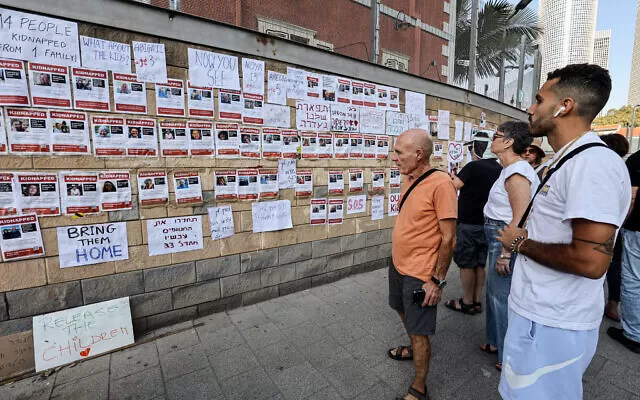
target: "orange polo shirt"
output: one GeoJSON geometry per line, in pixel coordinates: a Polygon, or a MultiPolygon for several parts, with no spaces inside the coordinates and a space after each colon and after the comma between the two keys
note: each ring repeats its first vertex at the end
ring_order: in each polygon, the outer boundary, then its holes
{"type": "MultiPolygon", "coordinates": [[[[439,225],[439,220],[457,218],[457,207],[458,203],[457,192],[448,174],[441,172],[435,172],[415,187],[403,205],[395,223],[392,235],[392,251],[393,263],[400,274],[415,277],[425,282],[431,279],[436,267],[442,237],[439,225]]],[[[412,183],[405,179],[402,190],[401,200],[412,183]]]]}

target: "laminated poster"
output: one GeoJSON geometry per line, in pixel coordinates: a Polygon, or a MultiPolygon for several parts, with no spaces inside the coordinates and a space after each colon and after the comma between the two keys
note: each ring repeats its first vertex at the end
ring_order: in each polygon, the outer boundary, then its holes
{"type": "Polygon", "coordinates": [[[360,116],[360,108],[356,106],[337,103],[331,105],[331,131],[338,132],[359,132],[360,116]]]}
{"type": "Polygon", "coordinates": [[[89,214],[98,214],[100,211],[100,195],[98,189],[98,177],[96,172],[82,171],[60,171],[59,176],[62,212],[65,215],[75,215],[76,213],[89,214]]]}
{"type": "Polygon", "coordinates": [[[215,200],[235,200],[238,198],[237,177],[236,170],[216,170],[214,174],[215,179],[215,183],[214,187],[215,191],[215,200]]]}
{"type": "Polygon", "coordinates": [[[384,196],[373,196],[372,198],[371,209],[371,214],[372,220],[379,220],[384,218],[384,196]]]}
{"type": "Polygon", "coordinates": [[[364,82],[364,93],[363,102],[365,107],[376,108],[377,106],[377,100],[376,85],[372,83],[368,83],[364,82]]]}
{"type": "Polygon", "coordinates": [[[231,123],[215,123],[215,138],[216,156],[220,158],[237,158],[240,153],[240,144],[239,125],[231,123]]]}
{"type": "Polygon", "coordinates": [[[433,151],[434,159],[439,160],[441,160],[443,156],[443,147],[441,142],[436,141],[435,143],[434,141],[434,147],[433,151]]]}
{"type": "Polygon", "coordinates": [[[389,104],[390,87],[379,85],[377,87],[378,94],[377,107],[383,111],[390,109],[389,104]]]}
{"type": "MultiPolygon", "coordinates": [[[[181,120],[159,120],[160,136],[160,143],[161,155],[164,157],[184,157],[189,155],[189,139],[187,136],[187,121],[181,120]]],[[[212,147],[210,151],[214,148],[212,147]]]]}
{"type": "Polygon", "coordinates": [[[24,63],[21,61],[6,59],[0,59],[0,106],[30,106],[30,101],[24,63]]]}
{"type": "Polygon", "coordinates": [[[320,99],[321,95],[321,90],[320,83],[321,75],[309,72],[308,72],[306,73],[307,93],[307,98],[311,100],[316,100],[320,99]]]}
{"type": "Polygon", "coordinates": [[[198,215],[196,216],[187,216],[168,218],[149,220],[146,221],[147,225],[149,256],[153,256],[167,254],[197,250],[203,249],[202,217],[198,215]]]}
{"type": "MultiPolygon", "coordinates": [[[[192,120],[187,122],[187,138],[190,155],[194,157],[200,157],[202,156],[209,157],[213,156],[215,152],[214,147],[214,123],[209,121],[204,121],[192,120]]],[[[177,129],[176,134],[180,133],[177,129]]],[[[180,138],[180,142],[184,139],[180,138]]]]}
{"type": "Polygon", "coordinates": [[[317,159],[318,157],[317,132],[300,132],[301,146],[301,159],[317,159]]]}
{"type": "Polygon", "coordinates": [[[399,213],[399,211],[400,193],[390,193],[389,195],[388,210],[388,215],[391,216],[397,216],[399,213]]]}
{"type": "Polygon", "coordinates": [[[390,188],[400,188],[401,184],[401,175],[398,167],[391,167],[390,170],[389,184],[390,188]]]}
{"type": "Polygon", "coordinates": [[[255,94],[247,93],[243,93],[243,101],[242,122],[245,124],[260,125],[264,124],[264,96],[255,94]]]}
{"type": "Polygon", "coordinates": [[[192,85],[191,81],[187,81],[188,116],[191,117],[214,118],[215,114],[213,90],[211,87],[204,87],[192,85]]]}
{"type": "Polygon", "coordinates": [[[278,169],[259,169],[259,199],[273,199],[277,198],[279,193],[278,176],[278,169]]]}
{"type": "Polygon", "coordinates": [[[21,209],[20,213],[25,214],[33,213],[43,216],[55,216],[60,215],[60,199],[57,174],[53,173],[25,172],[16,172],[18,190],[20,191],[19,202],[21,209]]]}
{"type": "Polygon", "coordinates": [[[345,175],[343,170],[328,170],[328,191],[329,195],[344,195],[344,175],[345,175]]]}
{"type": "Polygon", "coordinates": [[[128,135],[125,134],[125,121],[123,117],[109,116],[92,116],[91,120],[93,140],[94,155],[98,157],[121,157],[126,155],[128,140],[128,135]]]}
{"type": "Polygon", "coordinates": [[[242,70],[243,92],[246,94],[255,94],[264,97],[265,66],[264,61],[246,58],[242,58],[242,70]]]}
{"type": "Polygon", "coordinates": [[[426,107],[426,95],[423,93],[419,93],[406,90],[405,93],[405,113],[410,114],[421,115],[425,115],[426,107]]]}
{"type": "Polygon", "coordinates": [[[349,158],[350,147],[349,134],[347,133],[334,133],[334,157],[337,159],[345,159],[349,158]]]}
{"type": "Polygon", "coordinates": [[[47,64],[29,63],[29,76],[31,99],[33,105],[39,107],[72,109],[71,94],[71,88],[69,80],[69,67],[65,66],[47,64]]]}
{"type": "Polygon", "coordinates": [[[389,143],[390,139],[389,136],[376,136],[376,158],[379,159],[387,159],[389,155],[389,152],[390,148],[389,143]]]}
{"type": "Polygon", "coordinates": [[[163,83],[167,83],[167,78],[166,57],[164,44],[160,43],[153,43],[132,41],[133,52],[137,78],[140,82],[163,83]]]}
{"type": "Polygon", "coordinates": [[[98,264],[113,261],[128,260],[128,242],[127,237],[126,222],[116,222],[103,224],[58,227],[57,232],[59,255],[59,262],[60,268],[64,268],[98,264]]]}
{"type": "Polygon", "coordinates": [[[219,119],[224,120],[236,121],[241,122],[242,120],[242,114],[244,109],[244,105],[242,99],[242,95],[240,91],[236,90],[220,89],[219,92],[218,103],[219,119]]]}
{"type": "Polygon", "coordinates": [[[72,78],[74,105],[75,109],[95,111],[110,112],[109,82],[107,70],[95,70],[76,67],[72,69],[72,78]]]}
{"type": "Polygon", "coordinates": [[[252,213],[253,231],[254,233],[275,231],[293,228],[291,214],[291,202],[288,200],[274,200],[276,201],[256,202],[252,204],[252,213]]]}
{"type": "Polygon", "coordinates": [[[6,108],[6,126],[8,141],[9,152],[14,154],[23,155],[37,155],[50,153],[51,149],[50,142],[51,139],[49,121],[46,110],[41,110],[21,108],[6,108]]]}
{"type": "Polygon", "coordinates": [[[296,159],[279,159],[278,162],[278,183],[279,189],[291,189],[295,188],[296,184],[297,175],[296,170],[296,159]]]}
{"type": "Polygon", "coordinates": [[[131,74],[131,46],[128,44],[116,42],[85,36],[80,36],[80,41],[82,61],[82,66],[86,68],[101,69],[131,74]]]}
{"type": "Polygon", "coordinates": [[[176,203],[179,205],[190,204],[197,204],[203,202],[201,179],[197,171],[184,171],[182,172],[175,172],[173,181],[174,183],[176,203]]]}
{"type": "Polygon", "coordinates": [[[310,199],[310,225],[325,225],[327,222],[327,198],[323,198],[319,199],[310,199]]]}
{"type": "Polygon", "coordinates": [[[166,171],[139,171],[137,175],[139,201],[141,206],[152,206],[164,204],[167,204],[169,200],[169,191],[167,175],[166,171]]]}
{"type": "Polygon", "coordinates": [[[351,104],[351,80],[344,78],[337,78],[337,102],[345,104],[351,104]]]}
{"type": "Polygon", "coordinates": [[[237,90],[241,89],[239,81],[239,66],[238,57],[225,54],[216,53],[208,51],[188,48],[189,77],[193,84],[199,86],[228,89],[237,90]]]}
{"type": "MultiPolygon", "coordinates": [[[[437,116],[428,116],[429,125],[429,129],[428,131],[430,134],[432,138],[436,138],[439,136],[438,133],[438,121],[437,116]]],[[[448,133],[447,135],[447,140],[448,138],[448,133]]]]}
{"type": "Polygon", "coordinates": [[[179,117],[184,117],[186,113],[185,111],[184,88],[184,80],[168,79],[167,83],[155,83],[156,107],[156,112],[158,116],[179,117]]]}
{"type": "Polygon", "coordinates": [[[258,199],[259,194],[258,171],[257,169],[240,169],[237,171],[238,187],[238,200],[245,201],[254,201],[258,199]]]}
{"type": "Polygon", "coordinates": [[[375,159],[377,150],[376,143],[376,135],[363,135],[363,140],[364,144],[363,151],[363,158],[368,159],[375,159]]]}
{"type": "Polygon", "coordinates": [[[364,133],[380,135],[385,134],[386,114],[384,110],[379,108],[378,109],[370,108],[360,108],[360,132],[364,133]]]}
{"type": "Polygon", "coordinates": [[[397,88],[389,88],[389,104],[388,106],[390,110],[392,110],[399,111],[400,107],[399,106],[399,98],[400,90],[397,88]]]}
{"type": "Polygon", "coordinates": [[[315,101],[308,101],[296,100],[296,126],[298,130],[319,131],[330,131],[330,105],[327,103],[315,101]]]}
{"type": "Polygon", "coordinates": [[[0,172],[0,216],[15,215],[18,213],[19,207],[19,197],[15,173],[11,172],[0,172]]]}
{"type": "Polygon", "coordinates": [[[349,193],[356,193],[363,192],[364,186],[364,174],[362,169],[349,169],[349,193]]]}
{"type": "Polygon", "coordinates": [[[227,205],[223,206],[213,207],[207,209],[209,220],[209,226],[212,240],[218,240],[229,237],[234,236],[234,226],[232,209],[232,205],[227,205]]]}
{"type": "Polygon", "coordinates": [[[332,133],[328,132],[319,132],[318,135],[318,158],[323,159],[328,159],[333,157],[333,137],[332,133]]]}
{"type": "Polygon", "coordinates": [[[282,157],[288,159],[297,159],[300,152],[300,138],[297,130],[291,129],[282,129],[282,139],[283,143],[282,150],[282,157]]]}
{"type": "Polygon", "coordinates": [[[364,147],[363,138],[363,134],[349,134],[350,140],[349,158],[363,158],[364,147]]]}
{"type": "Polygon", "coordinates": [[[342,224],[344,219],[344,199],[328,199],[328,224],[331,225],[342,224]]]}
{"type": "Polygon", "coordinates": [[[287,95],[287,74],[284,74],[273,71],[268,71],[268,95],[267,99],[269,103],[275,104],[286,105],[287,95]]]}
{"type": "Polygon", "coordinates": [[[243,158],[260,159],[261,138],[260,137],[261,135],[260,128],[242,127],[240,130],[240,156],[243,158]]]}
{"type": "Polygon", "coordinates": [[[307,197],[311,196],[313,191],[313,187],[312,170],[296,170],[296,176],[295,197],[307,197]]]}
{"type": "Polygon", "coordinates": [[[45,252],[42,239],[38,218],[35,214],[0,217],[0,230],[2,233],[0,240],[0,246],[3,262],[44,256],[45,252]]]}
{"type": "Polygon", "coordinates": [[[292,99],[303,100],[307,98],[307,82],[306,78],[307,74],[306,71],[290,67],[287,67],[287,98],[292,99]]]}
{"type": "Polygon", "coordinates": [[[156,119],[131,119],[127,118],[125,122],[127,130],[127,155],[133,157],[158,157],[158,145],[156,123],[156,119]]]}
{"type": "Polygon", "coordinates": [[[280,129],[266,127],[262,129],[262,158],[267,159],[278,159],[282,158],[282,151],[283,147],[282,136],[280,129]]]}
{"type": "Polygon", "coordinates": [[[321,75],[322,87],[322,100],[330,102],[336,102],[336,95],[338,88],[338,77],[330,75],[321,75]]]}
{"type": "Polygon", "coordinates": [[[379,169],[377,170],[372,170],[372,184],[371,191],[374,192],[384,192],[385,186],[385,170],[383,169],[379,169]]]}
{"type": "Polygon", "coordinates": [[[113,72],[113,84],[114,104],[115,112],[126,113],[147,114],[147,104],[146,87],[144,83],[137,80],[136,74],[129,74],[117,73],[113,72]]]}
{"type": "Polygon", "coordinates": [[[114,211],[131,209],[132,207],[130,180],[130,175],[129,171],[107,171],[98,173],[98,185],[100,192],[101,209],[104,211],[114,211]]]}
{"type": "Polygon", "coordinates": [[[405,131],[409,129],[409,120],[407,114],[398,112],[390,111],[386,111],[386,134],[390,136],[398,136],[405,131]]]}
{"type": "Polygon", "coordinates": [[[272,127],[291,128],[291,123],[290,109],[288,106],[276,105],[267,103],[263,103],[264,113],[264,126],[272,127]]]}
{"type": "Polygon", "coordinates": [[[359,106],[364,106],[364,82],[356,81],[355,80],[351,82],[351,90],[352,88],[351,97],[351,104],[359,106]]]}

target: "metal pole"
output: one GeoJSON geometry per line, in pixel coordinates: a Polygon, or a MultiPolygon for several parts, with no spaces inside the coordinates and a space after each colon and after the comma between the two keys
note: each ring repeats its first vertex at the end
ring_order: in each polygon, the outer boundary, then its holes
{"type": "MultiPolygon", "coordinates": [[[[628,139],[630,143],[630,148],[632,148],[633,139],[634,135],[635,121],[635,115],[636,109],[640,107],[640,105],[635,105],[633,108],[632,113],[631,128],[630,139],[628,139]]],[[[640,150],[640,141],[639,139],[638,144],[636,150],[640,150]]]]}
{"type": "Polygon", "coordinates": [[[469,56],[468,79],[468,90],[474,92],[475,92],[476,59],[477,42],[478,26],[478,0],[472,0],[471,19],[471,30],[470,35],[469,56]]]}
{"type": "Polygon", "coordinates": [[[520,43],[520,55],[518,75],[517,86],[517,96],[516,107],[520,109],[522,108],[522,103],[523,95],[522,97],[523,84],[525,68],[525,59],[526,55],[525,53],[526,39],[525,35],[522,35],[520,43]]]}
{"type": "Polygon", "coordinates": [[[532,89],[531,104],[536,104],[536,98],[537,92],[540,87],[541,75],[541,54],[538,46],[536,46],[534,57],[534,72],[532,89]]]}
{"type": "Polygon", "coordinates": [[[372,0],[371,5],[371,47],[372,51],[370,55],[370,62],[376,64],[378,63],[380,31],[380,0],[372,0]]]}
{"type": "MultiPolygon", "coordinates": [[[[505,71],[506,73],[505,62],[504,57],[501,57],[500,71],[499,76],[499,84],[498,101],[504,103],[505,80],[505,71]]],[[[506,38],[506,31],[503,32],[502,44],[504,44],[504,42],[506,38]]]]}

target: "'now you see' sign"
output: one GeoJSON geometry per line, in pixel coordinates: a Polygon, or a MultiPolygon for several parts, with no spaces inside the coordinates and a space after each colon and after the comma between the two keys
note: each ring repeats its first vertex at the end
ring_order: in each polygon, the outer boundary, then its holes
{"type": "Polygon", "coordinates": [[[59,262],[61,268],[81,266],[128,259],[128,243],[126,225],[125,221],[119,223],[58,227],[57,232],[59,253],[59,262]]]}

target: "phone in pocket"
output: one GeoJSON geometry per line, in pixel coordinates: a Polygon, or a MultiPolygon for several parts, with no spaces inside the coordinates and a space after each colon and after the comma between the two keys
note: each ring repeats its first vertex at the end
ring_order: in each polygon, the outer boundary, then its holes
{"type": "Polygon", "coordinates": [[[422,305],[424,301],[426,294],[424,288],[419,288],[421,289],[414,290],[413,293],[413,303],[416,304],[422,305]]]}

